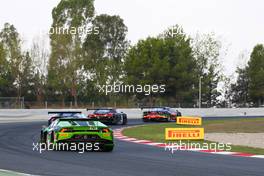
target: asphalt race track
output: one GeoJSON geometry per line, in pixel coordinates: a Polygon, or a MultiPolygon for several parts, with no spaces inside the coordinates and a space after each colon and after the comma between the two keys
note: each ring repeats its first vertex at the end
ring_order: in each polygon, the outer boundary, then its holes
{"type": "MultiPolygon", "coordinates": [[[[115,140],[116,146],[113,152],[109,153],[99,152],[87,152],[80,154],[76,152],[64,151],[48,151],[41,154],[37,151],[33,151],[33,142],[38,142],[41,126],[46,124],[46,122],[33,122],[29,123],[20,123],[0,124],[0,169],[12,170],[14,171],[37,175],[68,176],[88,175],[99,176],[176,176],[248,176],[264,176],[264,159],[236,157],[184,151],[180,151],[172,154],[159,148],[115,140]]],[[[141,124],[141,120],[130,120],[129,123],[133,125],[141,124]]]]}

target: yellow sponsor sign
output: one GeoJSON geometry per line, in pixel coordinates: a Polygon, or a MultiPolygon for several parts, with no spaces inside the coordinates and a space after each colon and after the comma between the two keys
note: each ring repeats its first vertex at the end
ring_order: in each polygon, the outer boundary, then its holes
{"type": "Polygon", "coordinates": [[[177,121],[176,122],[177,124],[188,125],[202,125],[202,118],[200,117],[187,117],[181,116],[183,117],[177,117],[177,121]]]}
{"type": "Polygon", "coordinates": [[[204,128],[166,128],[165,131],[165,139],[168,140],[189,140],[200,139],[204,139],[204,128]]]}

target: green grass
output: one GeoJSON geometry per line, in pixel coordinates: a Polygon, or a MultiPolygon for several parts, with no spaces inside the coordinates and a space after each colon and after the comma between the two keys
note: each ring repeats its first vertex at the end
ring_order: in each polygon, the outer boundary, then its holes
{"type": "MultiPolygon", "coordinates": [[[[264,132],[264,119],[258,118],[252,118],[248,119],[237,119],[215,120],[204,120],[202,125],[205,129],[205,133],[214,133],[212,132],[223,133],[257,133],[264,132]]],[[[177,141],[165,141],[165,128],[190,127],[193,126],[179,125],[172,123],[156,123],[154,124],[150,124],[124,129],[123,134],[127,136],[139,139],[150,140],[154,142],[179,142],[177,141]]],[[[232,149],[231,151],[248,153],[257,154],[264,154],[264,149],[242,146],[232,145],[232,149]]],[[[196,140],[192,140],[188,142],[194,142],[201,143],[205,142],[209,144],[213,142],[211,141],[196,140]]]]}
{"type": "Polygon", "coordinates": [[[219,133],[223,132],[228,133],[263,133],[264,131],[264,118],[242,118],[238,119],[232,118],[233,119],[217,120],[206,120],[204,121],[202,126],[204,127],[206,132],[208,133],[212,132],[219,133]]]}

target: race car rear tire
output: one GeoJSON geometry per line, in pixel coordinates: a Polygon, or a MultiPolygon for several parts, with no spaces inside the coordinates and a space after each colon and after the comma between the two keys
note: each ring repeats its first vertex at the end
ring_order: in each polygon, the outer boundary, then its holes
{"type": "Polygon", "coordinates": [[[47,146],[52,145],[54,141],[54,132],[52,132],[50,136],[50,140],[47,133],[46,134],[45,136],[44,134],[45,140],[45,142],[47,146]]]}
{"type": "Polygon", "coordinates": [[[143,119],[142,118],[143,122],[149,122],[149,120],[144,118],[143,119]]]}
{"type": "Polygon", "coordinates": [[[122,125],[126,125],[127,123],[127,116],[125,114],[123,117],[122,115],[123,121],[122,125]]]}
{"type": "Polygon", "coordinates": [[[114,146],[104,146],[102,150],[104,152],[112,152],[114,148],[114,146]]]}
{"type": "Polygon", "coordinates": [[[41,143],[46,143],[47,141],[47,133],[46,132],[42,133],[44,132],[41,132],[41,143]]]}
{"type": "MultiPolygon", "coordinates": [[[[115,123],[113,124],[118,125],[126,125],[127,123],[127,116],[125,115],[120,115],[120,120],[116,120],[118,121],[115,123]]],[[[117,117],[117,119],[118,119],[118,118],[117,117]]]]}
{"type": "Polygon", "coordinates": [[[117,119],[114,121],[117,121],[113,124],[118,125],[122,125],[123,124],[123,120],[124,120],[122,115],[119,116],[118,114],[115,118],[117,119]]]}
{"type": "Polygon", "coordinates": [[[40,139],[40,143],[45,143],[46,141],[45,137],[44,136],[43,132],[41,132],[40,139]]]}

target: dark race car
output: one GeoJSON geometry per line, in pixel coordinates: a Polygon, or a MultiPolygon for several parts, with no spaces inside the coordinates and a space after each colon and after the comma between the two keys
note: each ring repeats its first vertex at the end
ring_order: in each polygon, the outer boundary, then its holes
{"type": "Polygon", "coordinates": [[[51,115],[50,119],[48,121],[48,125],[49,125],[54,121],[60,118],[67,117],[85,118],[88,118],[80,111],[51,111],[53,112],[48,112],[49,115],[51,115]]]}
{"type": "Polygon", "coordinates": [[[88,118],[92,119],[96,119],[103,123],[109,124],[122,125],[126,125],[127,123],[127,114],[123,113],[124,112],[119,112],[117,109],[113,108],[98,108],[94,109],[87,109],[87,111],[91,110],[95,110],[94,111],[93,113],[88,115],[88,118]]]}
{"type": "Polygon", "coordinates": [[[141,110],[145,109],[149,109],[145,111],[143,111],[143,116],[142,120],[145,122],[152,121],[166,121],[164,122],[171,121],[175,121],[177,117],[177,116],[181,116],[181,112],[180,112],[177,110],[173,110],[172,108],[168,107],[141,107],[141,110]]]}

